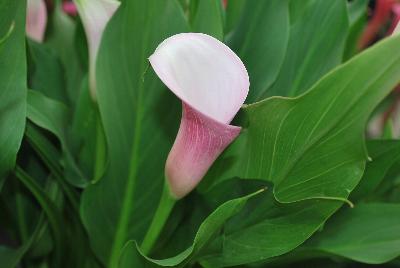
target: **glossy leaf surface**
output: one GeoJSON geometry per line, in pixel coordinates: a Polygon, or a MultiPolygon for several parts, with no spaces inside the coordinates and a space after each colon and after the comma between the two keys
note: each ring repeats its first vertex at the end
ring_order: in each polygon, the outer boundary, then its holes
{"type": "Polygon", "coordinates": [[[25,53],[25,5],[24,1],[8,1],[0,3],[0,12],[2,15],[0,22],[0,62],[1,69],[0,76],[0,91],[1,95],[0,110],[0,190],[7,173],[15,164],[16,157],[22,138],[25,126],[27,85],[25,53]]]}

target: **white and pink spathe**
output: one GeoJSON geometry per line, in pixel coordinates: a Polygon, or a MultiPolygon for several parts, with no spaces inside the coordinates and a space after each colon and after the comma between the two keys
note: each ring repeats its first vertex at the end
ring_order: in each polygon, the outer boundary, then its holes
{"type": "Polygon", "coordinates": [[[163,41],[149,58],[151,64],[156,73],[163,82],[182,102],[183,109],[180,127],[173,146],[166,161],[165,174],[172,196],[178,199],[183,197],[196,187],[216,159],[229,144],[239,135],[241,128],[230,123],[245,101],[249,88],[249,78],[245,66],[236,54],[222,42],[208,35],[199,33],[181,33],[173,36],[163,41]]]}
{"type": "Polygon", "coordinates": [[[115,0],[74,0],[77,9],[82,21],[85,31],[87,39],[88,44],[89,56],[89,76],[90,92],[93,100],[96,100],[96,87],[95,68],[97,56],[101,41],[102,36],[105,29],[108,23],[120,5],[120,2],[115,0]]]}
{"type": "Polygon", "coordinates": [[[46,28],[47,18],[47,11],[46,6],[44,0],[27,0],[26,25],[26,33],[29,38],[38,42],[42,42],[43,41],[46,28]]]}

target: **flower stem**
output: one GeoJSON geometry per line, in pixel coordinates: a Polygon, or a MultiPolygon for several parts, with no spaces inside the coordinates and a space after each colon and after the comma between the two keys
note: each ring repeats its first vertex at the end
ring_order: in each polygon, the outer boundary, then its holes
{"type": "Polygon", "coordinates": [[[144,254],[148,255],[151,251],[161,232],[173,208],[176,201],[171,195],[167,183],[165,183],[160,201],[157,209],[155,213],[150,226],[147,232],[141,245],[141,249],[144,254]]]}

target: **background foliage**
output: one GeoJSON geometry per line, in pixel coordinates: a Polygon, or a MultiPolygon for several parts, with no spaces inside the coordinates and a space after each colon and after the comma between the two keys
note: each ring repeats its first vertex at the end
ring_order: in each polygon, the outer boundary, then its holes
{"type": "Polygon", "coordinates": [[[87,75],[88,66],[86,38],[79,17],[66,15],[59,0],[48,6],[50,14],[44,44],[25,38],[25,1],[0,0],[0,267],[6,267],[255,267],[278,266],[352,267],[373,264],[390,267],[399,267],[400,243],[400,143],[387,112],[399,101],[394,89],[400,80],[400,36],[389,37],[362,51],[359,39],[367,22],[367,10],[374,11],[374,1],[358,0],[274,0],[262,1],[230,0],[226,3],[219,0],[124,0],[103,34],[96,69],[98,102],[94,103],[90,98],[87,75]],[[174,140],[180,119],[181,104],[164,86],[149,66],[148,57],[162,40],[179,32],[203,32],[223,41],[239,55],[248,70],[251,82],[249,96],[234,123],[244,127],[241,134],[218,159],[195,191],[177,203],[151,255],[145,256],[137,245],[141,243],[161,196],[165,160],[174,140]],[[365,128],[383,115],[385,124],[378,125],[382,133],[374,136],[365,128]]]}

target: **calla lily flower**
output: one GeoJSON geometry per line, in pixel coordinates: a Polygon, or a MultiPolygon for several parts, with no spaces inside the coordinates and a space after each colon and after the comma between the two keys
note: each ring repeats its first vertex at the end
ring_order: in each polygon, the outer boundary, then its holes
{"type": "Polygon", "coordinates": [[[206,173],[212,164],[225,148],[239,135],[241,127],[229,125],[244,102],[249,90],[249,77],[244,65],[237,55],[225,45],[213,37],[198,33],[182,33],[171,37],[162,42],[148,59],[156,73],[166,86],[182,101],[183,111],[180,127],[175,141],[166,161],[165,174],[172,196],[177,199],[181,198],[194,189],[206,173]]]}
{"type": "Polygon", "coordinates": [[[47,13],[46,6],[44,0],[27,0],[27,9],[26,28],[26,32],[29,37],[34,40],[38,42],[42,42],[44,37],[46,27],[47,19],[47,13]]]}
{"type": "Polygon", "coordinates": [[[75,0],[75,3],[82,21],[86,34],[88,43],[89,55],[89,75],[90,91],[93,99],[97,98],[95,90],[96,86],[95,75],[95,67],[96,59],[101,40],[102,35],[105,28],[107,24],[119,6],[120,2],[113,0],[75,0]]]}

